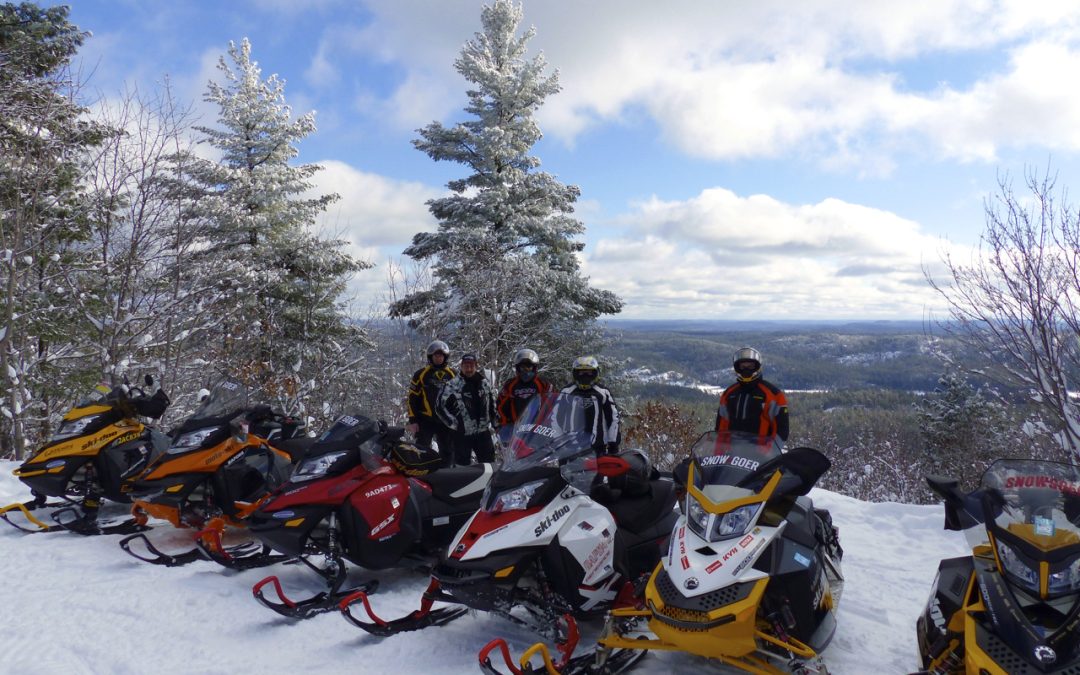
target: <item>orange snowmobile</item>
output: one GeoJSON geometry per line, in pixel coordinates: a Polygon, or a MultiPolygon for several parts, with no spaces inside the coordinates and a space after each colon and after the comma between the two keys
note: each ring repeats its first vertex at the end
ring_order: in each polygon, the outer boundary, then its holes
{"type": "Polygon", "coordinates": [[[314,440],[300,435],[303,426],[299,421],[274,412],[266,405],[249,405],[247,388],[237,382],[228,380],[218,384],[188,420],[171,432],[172,445],[154,461],[135,485],[142,496],[135,500],[132,513],[138,523],[146,524],[150,518],[165,520],[176,526],[197,529],[195,548],[176,554],[162,553],[141,531],[121,540],[120,546],[132,556],[154,564],[178,566],[206,557],[228,567],[243,569],[265,565],[285,559],[254,540],[226,548],[221,541],[226,526],[245,527],[244,520],[274,488],[287,479],[294,464],[314,440]]]}

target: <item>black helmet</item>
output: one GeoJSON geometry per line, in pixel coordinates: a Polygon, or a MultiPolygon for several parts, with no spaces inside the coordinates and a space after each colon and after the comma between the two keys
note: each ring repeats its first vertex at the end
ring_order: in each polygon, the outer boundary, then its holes
{"type": "Polygon", "coordinates": [[[592,356],[584,356],[578,358],[573,362],[572,369],[573,379],[579,388],[586,389],[592,386],[599,376],[599,364],[596,358],[592,356]]]}
{"type": "Polygon", "coordinates": [[[762,365],[762,359],[760,353],[756,349],[749,347],[745,347],[736,351],[733,356],[733,365],[738,381],[746,383],[751,382],[761,377],[762,365]]]}
{"type": "Polygon", "coordinates": [[[426,351],[429,362],[432,360],[432,356],[436,353],[442,353],[444,357],[444,363],[449,360],[450,350],[447,344],[440,340],[435,340],[428,344],[426,351]]]}

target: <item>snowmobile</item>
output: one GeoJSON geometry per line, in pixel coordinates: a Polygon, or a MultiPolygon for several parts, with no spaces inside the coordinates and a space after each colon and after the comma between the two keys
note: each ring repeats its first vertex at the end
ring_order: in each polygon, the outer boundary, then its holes
{"type": "Polygon", "coordinates": [[[196,411],[181,425],[171,431],[172,441],[167,450],[155,459],[133,487],[143,495],[135,499],[131,510],[136,522],[145,526],[150,518],[165,520],[179,528],[194,528],[197,532],[194,548],[177,554],[163,553],[140,531],[118,542],[126,552],[143,561],[166,566],[178,566],[205,558],[236,569],[263,566],[283,559],[253,541],[227,547],[221,544],[225,526],[244,527],[244,520],[273,489],[285,480],[292,466],[314,440],[301,435],[303,423],[272,411],[268,405],[249,405],[247,389],[237,381],[225,380],[215,386],[196,411]]]}
{"type": "Polygon", "coordinates": [[[1080,672],[1080,469],[1071,464],[1025,459],[1000,459],[988,466],[976,490],[965,494],[953,478],[928,477],[930,488],[944,499],[945,529],[965,532],[972,555],[942,560],[926,608],[915,624],[923,673],[964,673],[989,675],[1080,672]]]}
{"type": "MultiPolygon", "coordinates": [[[[25,532],[72,531],[82,534],[125,533],[137,531],[138,525],[126,517],[119,521],[98,519],[102,498],[118,503],[130,503],[135,480],[169,446],[166,435],[143,424],[138,417],[160,418],[170,403],[169,397],[160,389],[148,396],[141,388],[124,385],[113,387],[101,384],[64,415],[60,426],[48,442],[12,473],[30,488],[34,499],[0,508],[0,518],[25,532]],[[48,508],[52,524],[48,524],[30,512],[48,508]],[[52,496],[60,501],[47,501],[52,496]],[[17,511],[22,517],[12,518],[17,511]]],[[[148,375],[145,380],[147,388],[154,383],[148,375]]]]}
{"type": "Polygon", "coordinates": [[[319,438],[285,484],[250,517],[249,531],[274,550],[298,559],[322,577],[329,588],[312,597],[297,602],[286,597],[277,576],[270,576],[255,585],[252,592],[259,602],[278,613],[291,618],[305,618],[338,608],[339,601],[360,589],[370,593],[376,586],[375,580],[342,591],[347,574],[346,562],[371,570],[417,565],[426,571],[457,530],[477,509],[484,490],[494,471],[491,463],[442,469],[438,451],[401,441],[405,430],[355,414],[342,417],[319,438]],[[271,584],[278,599],[268,598],[262,590],[271,584]],[[321,559],[321,566],[308,558],[321,559]]]}
{"type": "MultiPolygon", "coordinates": [[[[596,457],[585,420],[584,398],[554,394],[533,399],[521,416],[503,453],[503,462],[485,492],[481,507],[457,534],[435,568],[419,609],[406,617],[389,621],[376,617],[365,595],[358,593],[342,602],[341,609],[347,620],[370,633],[383,636],[428,626],[434,600],[497,614],[548,635],[559,637],[569,628],[565,615],[600,616],[614,602],[627,602],[636,581],[643,580],[661,556],[675,520],[675,484],[659,478],[644,454],[636,451],[596,457]],[[352,615],[349,605],[361,601],[371,622],[352,615]]],[[[458,616],[466,610],[458,607],[433,610],[458,616]]]]}
{"type": "Polygon", "coordinates": [[[694,444],[685,480],[686,496],[666,554],[652,573],[637,607],[615,607],[609,614],[596,651],[573,658],[573,640],[559,644],[561,659],[553,659],[543,642],[531,647],[515,666],[504,641],[494,640],[481,651],[480,660],[484,672],[497,673],[489,655],[499,648],[511,672],[584,673],[618,673],[630,668],[646,650],[681,651],[713,659],[737,670],[752,673],[828,673],[820,655],[835,631],[835,614],[843,583],[840,565],[842,550],[828,511],[816,510],[806,495],[830,464],[827,458],[812,448],[796,448],[783,454],[776,439],[735,432],[707,432],[694,444]],[[535,671],[529,659],[538,653],[545,660],[541,671],[535,671]]]}

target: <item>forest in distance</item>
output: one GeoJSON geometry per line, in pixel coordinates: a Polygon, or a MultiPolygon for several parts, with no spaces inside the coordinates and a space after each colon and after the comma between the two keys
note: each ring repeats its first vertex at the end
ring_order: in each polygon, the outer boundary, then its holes
{"type": "Polygon", "coordinates": [[[924,480],[929,473],[945,473],[973,485],[989,462],[1001,456],[1028,455],[1068,459],[1052,442],[1026,392],[970,373],[983,371],[979,357],[952,338],[935,335],[930,326],[916,321],[835,322],[607,321],[608,348],[603,356],[611,363],[610,387],[626,413],[625,428],[629,444],[645,447],[660,467],[681,456],[699,434],[713,427],[718,397],[717,390],[734,382],[730,359],[737,348],[750,345],[762,351],[765,378],[788,392],[791,421],[789,446],[808,445],[824,451],[834,464],[823,486],[861,499],[925,503],[933,500],[924,480]]]}

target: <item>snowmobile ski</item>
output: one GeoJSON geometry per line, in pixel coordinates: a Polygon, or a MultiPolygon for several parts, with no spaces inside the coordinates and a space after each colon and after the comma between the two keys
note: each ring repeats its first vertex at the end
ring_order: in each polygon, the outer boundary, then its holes
{"type": "Polygon", "coordinates": [[[635,650],[595,651],[574,657],[573,653],[581,636],[572,615],[566,614],[563,619],[567,622],[566,640],[556,645],[556,650],[562,658],[556,661],[545,643],[539,642],[527,649],[516,664],[512,661],[508,645],[504,639],[498,638],[488,643],[479,653],[480,670],[489,675],[505,675],[491,662],[491,652],[498,649],[509,672],[513,675],[532,675],[542,673],[546,675],[615,675],[631,669],[648,652],[635,650]],[[541,657],[542,667],[534,667],[532,662],[537,654],[541,657]]]}
{"type": "Polygon", "coordinates": [[[239,571],[263,567],[280,562],[285,562],[296,558],[290,555],[274,553],[272,548],[258,541],[251,541],[229,546],[222,545],[221,536],[221,529],[210,527],[198,532],[195,542],[196,549],[207,559],[217,563],[227,568],[239,571]]]}
{"type": "Polygon", "coordinates": [[[352,593],[339,602],[339,608],[346,620],[365,631],[374,635],[384,637],[434,626],[444,625],[464,615],[468,611],[463,607],[431,609],[438,590],[438,581],[433,579],[423,594],[420,608],[404,617],[388,621],[377,616],[371,608],[366,592],[358,591],[352,593]],[[360,601],[368,616],[372,619],[371,623],[362,621],[352,614],[348,606],[360,601]]]}
{"type": "Polygon", "coordinates": [[[167,554],[155,547],[143,533],[136,533],[122,539],[119,543],[120,547],[131,556],[148,563],[170,567],[183,566],[204,558],[201,550],[197,548],[175,554],[167,554]],[[132,548],[136,542],[141,542],[142,550],[138,550],[139,547],[132,548]]]}
{"type": "Polygon", "coordinates": [[[21,503],[16,503],[0,508],[0,518],[18,530],[29,533],[36,533],[63,530],[59,525],[49,525],[36,517],[30,512],[39,508],[64,506],[65,502],[46,502],[36,499],[21,503]],[[25,519],[32,527],[12,519],[11,515],[16,511],[21,513],[25,519]]]}
{"type": "Polygon", "coordinates": [[[374,579],[341,591],[347,576],[347,570],[343,562],[338,561],[329,567],[329,571],[318,568],[303,558],[295,559],[311,568],[329,581],[329,588],[303,600],[293,600],[284,594],[279,578],[275,575],[264,578],[253,586],[252,591],[256,600],[268,608],[286,617],[294,619],[306,619],[316,615],[338,609],[340,602],[358,593],[374,593],[378,586],[378,580],[374,579]],[[263,588],[268,585],[272,585],[280,602],[275,602],[264,595],[263,588]]]}

